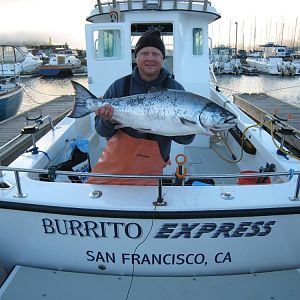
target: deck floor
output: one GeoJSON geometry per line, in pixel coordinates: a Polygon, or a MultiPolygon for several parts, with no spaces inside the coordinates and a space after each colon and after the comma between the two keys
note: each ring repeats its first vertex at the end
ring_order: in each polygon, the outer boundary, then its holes
{"type": "Polygon", "coordinates": [[[80,300],[84,299],[93,300],[117,300],[121,299],[134,300],[151,300],[155,299],[190,300],[264,300],[268,299],[285,300],[298,300],[300,293],[300,276],[298,270],[281,271],[238,275],[216,276],[184,277],[142,277],[120,276],[100,275],[58,271],[19,266],[16,266],[0,290],[0,300],[14,300],[19,299],[42,300],[43,299],[54,300],[62,299],[67,300],[80,300]]]}
{"type": "MultiPolygon", "coordinates": [[[[214,174],[235,174],[240,172],[240,170],[236,163],[230,163],[224,160],[219,156],[216,153],[212,148],[185,146],[185,154],[187,157],[187,173],[195,175],[196,174],[205,174],[209,175],[214,174]]],[[[216,184],[221,185],[233,184],[236,183],[236,179],[232,178],[223,178],[221,179],[216,179],[214,180],[216,184]]],[[[224,157],[229,160],[232,159],[224,146],[214,145],[214,148],[224,157]]]]}

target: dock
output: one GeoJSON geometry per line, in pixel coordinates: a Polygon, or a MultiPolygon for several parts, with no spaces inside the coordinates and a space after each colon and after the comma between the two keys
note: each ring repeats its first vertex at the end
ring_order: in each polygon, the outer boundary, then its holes
{"type": "MultiPolygon", "coordinates": [[[[237,94],[233,95],[233,101],[237,106],[258,123],[262,123],[266,121],[266,116],[275,114],[281,119],[287,120],[289,121],[283,121],[283,123],[294,131],[294,135],[284,135],[285,142],[285,146],[291,151],[298,155],[299,155],[300,151],[300,107],[293,105],[264,93],[250,94],[245,93],[243,94],[237,94]],[[289,117],[291,115],[291,119],[288,120],[289,117]]],[[[276,133],[277,137],[281,140],[281,133],[276,133]]],[[[270,130],[270,127],[266,126],[268,130],[270,130]]]]}
{"type": "Polygon", "coordinates": [[[37,140],[47,133],[51,128],[51,124],[48,117],[51,119],[54,126],[69,113],[73,106],[74,101],[72,96],[62,96],[38,106],[31,110],[17,115],[4,121],[0,122],[0,165],[7,166],[16,158],[32,145],[32,138],[31,134],[20,134],[25,125],[29,125],[35,122],[31,121],[27,121],[26,116],[32,119],[41,115],[45,120],[39,125],[39,129],[34,138],[37,140]]]}

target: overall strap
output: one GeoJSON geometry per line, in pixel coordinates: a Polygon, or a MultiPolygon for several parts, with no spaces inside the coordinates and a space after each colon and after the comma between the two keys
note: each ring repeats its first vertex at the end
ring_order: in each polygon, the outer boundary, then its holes
{"type": "Polygon", "coordinates": [[[130,73],[129,75],[127,75],[123,77],[124,79],[124,85],[123,96],[129,96],[130,94],[131,83],[131,79],[132,77],[130,73]]]}
{"type": "Polygon", "coordinates": [[[162,84],[162,88],[164,89],[167,89],[168,87],[168,80],[169,76],[168,76],[163,80],[162,84]]]}

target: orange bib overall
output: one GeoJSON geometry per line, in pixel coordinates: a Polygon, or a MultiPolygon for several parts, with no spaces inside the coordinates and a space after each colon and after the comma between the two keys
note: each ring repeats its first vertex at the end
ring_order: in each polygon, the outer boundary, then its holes
{"type": "MultiPolygon", "coordinates": [[[[163,169],[167,164],[163,159],[160,153],[159,147],[156,141],[135,138],[128,135],[119,129],[114,136],[110,138],[105,149],[104,150],[92,172],[95,173],[120,174],[151,175],[160,175],[163,173],[163,169]]],[[[90,177],[87,182],[91,184],[102,184],[125,185],[156,185],[159,181],[155,179],[138,179],[94,177],[90,177]]]]}

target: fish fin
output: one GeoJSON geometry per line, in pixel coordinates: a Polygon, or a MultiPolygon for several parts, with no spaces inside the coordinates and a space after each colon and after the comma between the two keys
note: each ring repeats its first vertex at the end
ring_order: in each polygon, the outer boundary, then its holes
{"type": "Polygon", "coordinates": [[[75,118],[80,118],[87,115],[92,112],[92,111],[87,108],[86,101],[89,98],[93,98],[97,99],[98,98],[94,95],[87,89],[82,85],[75,81],[71,80],[71,83],[73,87],[75,92],[74,101],[74,106],[72,110],[69,114],[68,117],[75,118]]]}
{"type": "Polygon", "coordinates": [[[193,121],[183,118],[180,118],[181,123],[187,126],[197,125],[197,123],[193,121]]]}

